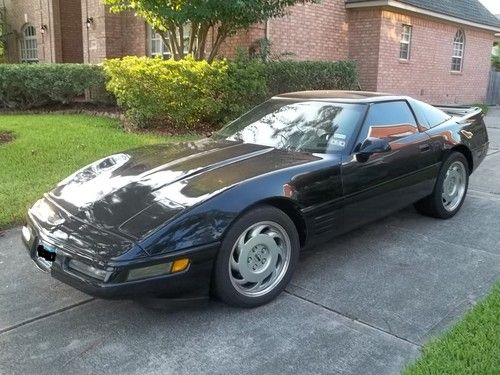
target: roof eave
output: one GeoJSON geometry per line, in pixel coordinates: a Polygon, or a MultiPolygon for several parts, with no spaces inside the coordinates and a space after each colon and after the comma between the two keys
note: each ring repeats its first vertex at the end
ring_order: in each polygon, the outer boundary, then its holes
{"type": "Polygon", "coordinates": [[[470,21],[425,9],[406,4],[395,0],[378,0],[376,1],[363,1],[350,3],[346,3],[346,8],[351,9],[359,8],[376,7],[387,6],[395,8],[429,16],[447,21],[461,24],[470,26],[495,32],[500,32],[500,27],[497,27],[480,23],[470,21]]]}

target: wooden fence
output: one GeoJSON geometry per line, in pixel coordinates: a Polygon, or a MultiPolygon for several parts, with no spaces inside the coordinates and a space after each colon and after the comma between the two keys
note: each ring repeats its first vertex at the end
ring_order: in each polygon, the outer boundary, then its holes
{"type": "Polygon", "coordinates": [[[487,95],[487,104],[490,105],[500,105],[500,71],[491,70],[490,73],[489,77],[489,81],[487,95]]]}

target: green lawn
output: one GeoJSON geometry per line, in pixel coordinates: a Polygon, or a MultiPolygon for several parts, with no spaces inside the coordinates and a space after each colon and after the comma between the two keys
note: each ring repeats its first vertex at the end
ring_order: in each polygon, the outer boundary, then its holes
{"type": "Polygon", "coordinates": [[[469,375],[500,374],[500,283],[484,301],[475,306],[460,322],[449,331],[424,347],[422,357],[404,371],[404,375],[442,375],[446,374],[455,375],[471,374],[469,375]]]}
{"type": "Polygon", "coordinates": [[[104,156],[123,150],[142,145],[187,139],[184,137],[166,137],[144,134],[131,134],[120,130],[118,121],[110,119],[83,115],[52,115],[0,115],[0,132],[14,132],[15,141],[0,146],[0,229],[5,229],[21,223],[27,210],[43,193],[48,191],[58,182],[81,167],[104,156]]]}

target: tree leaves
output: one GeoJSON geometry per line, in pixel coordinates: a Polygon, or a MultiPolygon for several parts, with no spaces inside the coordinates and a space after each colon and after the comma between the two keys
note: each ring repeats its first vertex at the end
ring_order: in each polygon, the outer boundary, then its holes
{"type": "Polygon", "coordinates": [[[207,40],[210,30],[215,30],[215,36],[207,59],[211,62],[217,55],[219,49],[225,39],[241,30],[247,29],[253,24],[263,22],[270,18],[281,17],[285,15],[289,7],[298,3],[315,3],[319,0],[104,0],[105,4],[110,6],[111,11],[116,12],[131,10],[145,19],[147,23],[160,33],[169,46],[173,57],[177,60],[183,58],[186,52],[198,60],[206,59],[207,53],[207,40]],[[183,38],[183,27],[186,23],[191,26],[188,49],[183,38]]]}

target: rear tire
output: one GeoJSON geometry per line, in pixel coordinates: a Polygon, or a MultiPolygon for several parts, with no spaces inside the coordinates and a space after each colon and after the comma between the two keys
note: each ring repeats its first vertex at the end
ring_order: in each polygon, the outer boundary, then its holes
{"type": "Polygon", "coordinates": [[[433,193],[427,197],[418,202],[414,205],[418,212],[427,216],[444,219],[448,219],[454,216],[460,209],[465,199],[468,190],[469,174],[469,168],[467,160],[463,154],[458,152],[452,152],[443,164],[440,170],[433,193]]]}
{"type": "Polygon", "coordinates": [[[230,305],[242,307],[254,307],[268,303],[282,292],[289,282],[298,261],[300,246],[299,238],[296,227],[292,221],[283,211],[271,206],[264,205],[255,208],[241,216],[231,227],[223,239],[215,264],[213,284],[215,294],[223,301],[230,305]]]}

